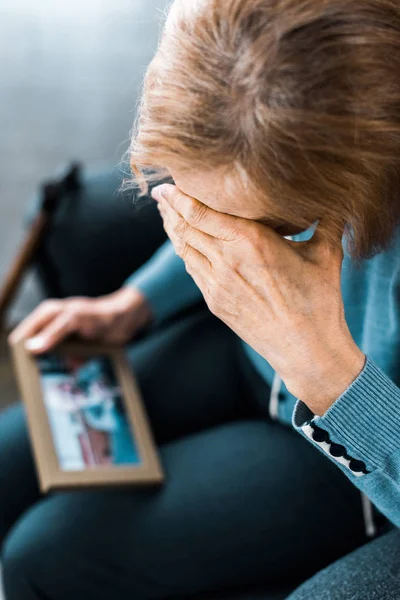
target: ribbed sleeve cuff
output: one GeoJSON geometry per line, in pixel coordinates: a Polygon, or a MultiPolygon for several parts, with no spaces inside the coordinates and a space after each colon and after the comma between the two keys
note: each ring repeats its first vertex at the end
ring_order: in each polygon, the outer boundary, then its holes
{"type": "Polygon", "coordinates": [[[368,468],[382,468],[387,458],[400,451],[400,390],[392,381],[377,365],[374,361],[367,356],[363,369],[358,376],[328,410],[322,417],[315,417],[302,401],[297,401],[293,417],[293,424],[296,429],[301,429],[311,421],[321,429],[328,432],[330,438],[334,443],[343,445],[348,453],[360,460],[364,461],[368,468]]]}

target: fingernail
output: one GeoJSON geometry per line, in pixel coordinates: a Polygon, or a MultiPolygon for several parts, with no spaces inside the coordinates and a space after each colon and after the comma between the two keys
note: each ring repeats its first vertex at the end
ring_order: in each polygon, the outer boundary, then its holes
{"type": "Polygon", "coordinates": [[[160,185],[152,189],[151,195],[155,200],[159,202],[164,199],[167,200],[167,190],[164,185],[160,185]]]}
{"type": "Polygon", "coordinates": [[[28,339],[25,343],[25,348],[28,350],[37,350],[41,349],[44,345],[45,341],[43,337],[37,336],[39,337],[35,337],[28,339]]]}

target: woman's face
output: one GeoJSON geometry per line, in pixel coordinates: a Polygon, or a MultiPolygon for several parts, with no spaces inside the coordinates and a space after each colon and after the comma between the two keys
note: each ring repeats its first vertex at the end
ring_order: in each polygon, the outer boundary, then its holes
{"type": "MultiPolygon", "coordinates": [[[[229,192],[223,183],[224,179],[219,172],[210,171],[198,173],[191,171],[190,174],[184,173],[176,169],[169,168],[169,171],[174,180],[176,186],[185,194],[198,200],[203,204],[214,210],[227,214],[261,222],[270,227],[283,236],[294,235],[304,230],[292,226],[289,222],[278,222],[269,220],[266,214],[268,212],[266,198],[260,199],[248,197],[244,200],[244,193],[232,188],[229,192]]],[[[310,221],[311,226],[314,221],[310,221]]]]}

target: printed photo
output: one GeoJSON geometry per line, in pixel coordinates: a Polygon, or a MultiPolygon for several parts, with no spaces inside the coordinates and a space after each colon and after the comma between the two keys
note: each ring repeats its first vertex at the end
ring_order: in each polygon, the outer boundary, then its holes
{"type": "Polygon", "coordinates": [[[139,465],[141,461],[137,447],[124,405],[124,401],[111,360],[107,357],[99,356],[88,359],[54,354],[41,356],[38,361],[42,391],[53,440],[60,467],[64,471],[79,471],[113,465],[139,465]]]}

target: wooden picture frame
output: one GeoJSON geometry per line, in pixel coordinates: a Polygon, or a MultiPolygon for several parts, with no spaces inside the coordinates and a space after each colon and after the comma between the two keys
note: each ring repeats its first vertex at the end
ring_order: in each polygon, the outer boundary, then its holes
{"type": "MultiPolygon", "coordinates": [[[[113,400],[108,400],[109,414],[116,414],[124,425],[125,439],[127,439],[127,427],[132,438],[132,445],[137,451],[137,464],[98,464],[94,462],[90,439],[90,435],[96,439],[96,429],[87,424],[85,415],[89,415],[90,409],[81,406],[65,409],[61,403],[59,409],[53,407],[54,400],[49,403],[49,394],[44,383],[46,375],[41,372],[40,366],[41,357],[34,356],[25,349],[24,340],[12,346],[12,356],[19,386],[26,409],[29,432],[40,484],[41,492],[74,488],[161,484],[164,480],[164,475],[143,404],[131,367],[125,357],[123,349],[80,342],[65,342],[49,353],[52,359],[67,362],[71,360],[93,362],[107,360],[112,367],[117,383],[119,410],[113,400]],[[55,422],[59,420],[64,423],[66,417],[61,414],[70,416],[75,410],[74,419],[82,412],[79,423],[74,425],[80,433],[74,436],[74,449],[78,443],[85,461],[84,441],[92,453],[92,463],[81,468],[63,469],[61,461],[62,446],[57,438],[55,422]]],[[[103,445],[116,438],[107,430],[98,434],[103,445]]],[[[101,460],[108,461],[113,460],[113,454],[105,454],[97,453],[101,460]]],[[[75,392],[67,391],[66,399],[73,398],[75,392]]]]}

